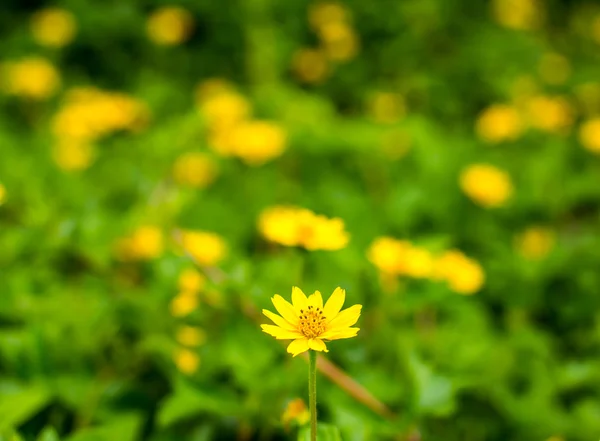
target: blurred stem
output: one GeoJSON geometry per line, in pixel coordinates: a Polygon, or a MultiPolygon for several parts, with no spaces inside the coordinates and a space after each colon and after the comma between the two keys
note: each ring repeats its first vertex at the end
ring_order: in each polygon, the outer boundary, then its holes
{"type": "Polygon", "coordinates": [[[309,403],[311,426],[311,434],[310,441],[317,441],[317,425],[316,402],[316,366],[317,352],[313,350],[309,350],[309,403]]]}

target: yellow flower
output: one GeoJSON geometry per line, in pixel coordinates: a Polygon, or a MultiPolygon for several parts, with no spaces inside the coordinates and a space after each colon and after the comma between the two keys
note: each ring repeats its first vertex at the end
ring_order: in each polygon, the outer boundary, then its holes
{"type": "Polygon", "coordinates": [[[1,205],[5,202],[6,198],[6,189],[4,185],[0,183],[0,205],[1,205]]]}
{"type": "Polygon", "coordinates": [[[31,19],[31,30],[34,38],[39,44],[50,47],[59,48],[64,46],[71,42],[76,32],[76,24],[73,14],[66,10],[58,8],[51,7],[39,11],[34,14],[31,19]]]}
{"type": "Polygon", "coordinates": [[[321,3],[317,3],[309,9],[309,21],[314,30],[318,30],[329,24],[334,23],[346,22],[348,18],[348,13],[343,4],[331,2],[323,2],[321,3]]]}
{"type": "Polygon", "coordinates": [[[194,92],[195,101],[198,106],[202,106],[202,103],[221,94],[234,93],[233,86],[226,80],[219,78],[211,78],[198,83],[194,92]]]}
{"type": "Polygon", "coordinates": [[[2,66],[2,74],[4,86],[7,93],[18,96],[40,100],[45,99],[51,96],[56,92],[60,85],[60,77],[59,73],[53,65],[45,59],[40,57],[32,56],[15,62],[9,62],[2,66]]]}
{"type": "Polygon", "coordinates": [[[122,260],[149,260],[160,256],[163,251],[163,234],[160,228],[154,226],[146,225],[137,228],[130,236],[124,238],[117,242],[116,251],[118,257],[122,260]]]}
{"type": "Polygon", "coordinates": [[[199,300],[196,293],[189,292],[180,292],[177,296],[172,299],[170,305],[170,310],[171,314],[175,317],[183,317],[190,314],[192,312],[197,308],[199,304],[199,300]]]}
{"type": "Polygon", "coordinates": [[[540,4],[540,0],[493,0],[492,4],[493,10],[493,15],[500,24],[506,27],[521,30],[530,30],[538,28],[543,22],[545,13],[540,4]]]}
{"type": "Polygon", "coordinates": [[[595,82],[587,82],[577,86],[575,90],[579,104],[582,109],[584,113],[594,115],[600,113],[600,84],[595,82]]]}
{"type": "Polygon", "coordinates": [[[547,256],[552,249],[555,243],[555,235],[554,231],[548,228],[538,226],[534,226],[527,229],[516,238],[515,244],[518,251],[524,258],[531,260],[540,260],[547,256]]]}
{"type": "Polygon", "coordinates": [[[218,235],[214,233],[202,231],[196,231],[188,230],[182,232],[182,245],[185,251],[189,253],[197,263],[201,265],[212,266],[221,261],[225,256],[227,249],[224,240],[218,235]]]}
{"type": "Polygon", "coordinates": [[[410,150],[412,145],[412,141],[409,135],[405,131],[395,129],[384,134],[381,139],[381,150],[385,156],[391,160],[398,160],[404,157],[410,150]]]}
{"type": "Polygon", "coordinates": [[[322,82],[327,77],[329,70],[327,59],[322,51],[317,49],[303,48],[295,52],[292,62],[292,68],[297,78],[303,83],[314,84],[322,82]]]}
{"type": "Polygon", "coordinates": [[[406,112],[404,100],[402,96],[396,93],[378,92],[372,97],[369,108],[370,115],[377,123],[390,124],[398,122],[404,116],[406,112]]]}
{"type": "Polygon", "coordinates": [[[450,289],[460,294],[467,295],[473,294],[480,290],[485,280],[485,275],[479,263],[474,260],[467,257],[461,252],[457,250],[451,250],[446,252],[435,261],[435,278],[443,280],[447,282],[450,289]]]}
{"type": "Polygon", "coordinates": [[[93,146],[87,142],[71,139],[66,139],[58,142],[53,149],[53,158],[56,164],[62,169],[66,171],[76,171],[83,170],[89,167],[93,161],[95,156],[95,152],[93,146]]]}
{"type": "Polygon", "coordinates": [[[542,57],[538,66],[538,71],[541,77],[547,84],[556,85],[564,84],[571,74],[571,67],[568,59],[561,55],[556,53],[548,53],[542,57]]]}
{"type": "Polygon", "coordinates": [[[569,101],[562,97],[552,97],[539,95],[532,98],[527,104],[527,109],[531,126],[540,130],[551,133],[563,133],[571,127],[574,119],[574,110],[569,101]]]}
{"type": "Polygon", "coordinates": [[[379,237],[372,243],[367,252],[367,258],[381,271],[386,274],[393,275],[404,275],[416,278],[424,278],[430,276],[433,269],[434,259],[430,252],[423,248],[417,247],[407,241],[399,240],[389,237],[379,237]]]}
{"type": "Polygon", "coordinates": [[[228,130],[245,120],[250,116],[251,108],[246,98],[234,92],[216,93],[211,96],[200,104],[200,109],[210,130],[215,131],[219,131],[228,130]]]}
{"type": "Polygon", "coordinates": [[[584,122],[580,127],[579,132],[579,139],[584,148],[596,154],[600,154],[600,117],[597,117],[584,122]]]}
{"type": "Polygon", "coordinates": [[[207,155],[202,153],[192,152],[181,155],[182,156],[178,157],[173,167],[173,175],[176,182],[180,184],[196,188],[204,188],[214,181],[217,174],[217,164],[207,155]]]}
{"type": "Polygon", "coordinates": [[[262,121],[251,121],[238,125],[232,129],[229,140],[232,154],[239,157],[249,165],[260,165],[271,159],[280,156],[286,148],[286,133],[282,128],[272,122],[262,121]]]}
{"type": "Polygon", "coordinates": [[[192,351],[188,349],[180,348],[175,352],[174,357],[175,364],[179,371],[187,375],[191,375],[195,373],[198,369],[200,364],[200,359],[197,353],[192,351]]]}
{"type": "Polygon", "coordinates": [[[193,293],[197,293],[201,291],[205,286],[206,282],[206,278],[199,272],[193,268],[187,268],[180,273],[178,280],[178,287],[180,291],[184,292],[193,293]]]}
{"type": "Polygon", "coordinates": [[[460,186],[467,196],[480,205],[487,208],[492,208],[504,205],[513,192],[513,188],[510,177],[507,173],[493,166],[485,164],[474,164],[465,169],[461,174],[460,179],[460,186]]]}
{"type": "Polygon", "coordinates": [[[193,27],[193,19],[191,14],[186,10],[179,7],[167,6],[154,11],[148,19],[146,27],[148,37],[156,44],[169,46],[181,44],[189,38],[193,27]]]}
{"type": "Polygon", "coordinates": [[[290,401],[286,407],[281,419],[284,426],[288,426],[291,422],[295,421],[299,425],[303,425],[307,423],[310,419],[310,415],[309,411],[306,406],[305,402],[301,398],[297,398],[290,401]]]}
{"type": "Polygon", "coordinates": [[[183,346],[188,347],[196,347],[202,345],[206,340],[206,333],[202,329],[194,327],[188,326],[182,326],[178,328],[176,334],[176,338],[177,342],[183,346]]]}
{"type": "Polygon", "coordinates": [[[489,107],[482,112],[479,117],[476,124],[476,131],[479,137],[484,141],[490,143],[498,143],[509,140],[515,140],[521,135],[523,128],[521,117],[518,111],[512,106],[501,104],[497,104],[489,107]]]}
{"type": "Polygon", "coordinates": [[[351,27],[345,23],[341,22],[332,22],[325,25],[318,30],[321,38],[325,52],[330,59],[337,61],[347,61],[355,57],[359,49],[359,41],[357,35],[351,27]]]}
{"type": "Polygon", "coordinates": [[[360,328],[350,327],[355,324],[360,316],[362,305],[355,305],[341,311],[342,306],[345,300],[345,290],[338,287],[324,305],[321,293],[317,291],[308,297],[297,287],[292,287],[292,305],[277,294],[271,299],[281,317],[266,309],[262,311],[275,325],[264,324],[260,326],[264,332],[278,339],[294,339],[287,347],[287,351],[295,356],[308,350],[323,351],[328,352],[325,341],[349,338],[356,336],[360,328]]]}
{"type": "Polygon", "coordinates": [[[337,250],[345,247],[349,240],[349,235],[344,229],[344,222],[338,218],[330,219],[322,215],[318,215],[307,209],[285,206],[276,206],[266,209],[261,213],[258,224],[259,230],[267,240],[287,246],[299,246],[311,250],[321,249],[326,250],[337,250]]]}

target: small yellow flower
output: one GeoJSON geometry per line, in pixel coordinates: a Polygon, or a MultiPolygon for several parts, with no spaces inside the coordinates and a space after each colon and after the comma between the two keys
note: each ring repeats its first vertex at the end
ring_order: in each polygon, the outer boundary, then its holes
{"type": "Polygon", "coordinates": [[[600,117],[597,117],[584,122],[580,127],[579,132],[579,139],[584,148],[596,154],[600,154],[600,117]]]}
{"type": "Polygon", "coordinates": [[[287,427],[291,422],[295,422],[299,425],[303,425],[307,423],[310,418],[310,414],[308,409],[304,401],[300,397],[290,401],[286,407],[281,419],[284,427],[287,427]]]}
{"type": "Polygon", "coordinates": [[[6,189],[4,185],[0,183],[0,206],[5,202],[6,198],[6,189]]]}
{"type": "Polygon", "coordinates": [[[545,17],[545,12],[542,8],[539,0],[493,0],[492,4],[493,14],[498,23],[506,27],[521,30],[531,30],[539,28],[543,22],[545,17]]]}
{"type": "Polygon", "coordinates": [[[345,23],[339,22],[333,22],[325,25],[319,29],[320,36],[326,55],[332,60],[341,62],[350,60],[355,57],[359,49],[359,41],[357,35],[351,27],[345,23]]]}
{"type": "Polygon", "coordinates": [[[76,23],[73,14],[66,10],[57,8],[50,7],[39,11],[34,14],[31,19],[31,30],[34,38],[39,44],[50,47],[59,48],[64,46],[71,42],[76,32],[76,23]]]}
{"type": "Polygon", "coordinates": [[[200,359],[197,353],[192,351],[188,349],[180,348],[175,352],[174,357],[175,364],[179,371],[187,375],[191,375],[195,373],[198,369],[200,364],[200,359]]]}
{"type": "Polygon", "coordinates": [[[548,53],[542,57],[538,66],[538,71],[542,80],[551,85],[557,85],[564,84],[571,74],[571,66],[569,60],[560,54],[554,53],[548,53]]]}
{"type": "Polygon", "coordinates": [[[206,283],[206,278],[199,272],[193,268],[187,268],[180,273],[178,280],[178,287],[181,292],[198,293],[205,287],[206,283]]]}
{"type": "Polygon", "coordinates": [[[381,139],[381,150],[384,155],[391,160],[398,160],[404,157],[410,150],[412,146],[412,141],[410,135],[404,131],[395,129],[384,134],[381,139]]]}
{"type": "Polygon", "coordinates": [[[218,171],[216,163],[206,154],[195,152],[191,152],[182,155],[178,157],[173,167],[173,175],[176,182],[180,184],[196,188],[204,188],[214,181],[217,175],[218,171]]]}
{"type": "Polygon", "coordinates": [[[359,328],[352,327],[357,321],[361,313],[362,305],[355,305],[341,311],[342,306],[345,300],[345,290],[338,287],[324,305],[321,293],[317,291],[308,297],[297,287],[292,287],[292,305],[277,294],[271,299],[281,317],[266,309],[262,311],[275,325],[264,324],[260,326],[264,332],[278,339],[294,339],[287,347],[287,351],[295,356],[308,350],[323,351],[328,352],[325,341],[349,338],[357,335],[359,328]]]}
{"type": "Polygon", "coordinates": [[[199,265],[214,266],[225,257],[227,249],[225,242],[219,235],[210,232],[186,230],[182,232],[182,245],[185,251],[189,253],[199,265]]]}
{"type": "Polygon", "coordinates": [[[337,250],[345,247],[349,240],[349,235],[344,229],[344,222],[338,218],[330,219],[324,216],[318,215],[307,209],[285,206],[276,206],[266,209],[261,213],[258,224],[259,231],[267,240],[287,246],[299,246],[311,250],[337,250]]]}
{"type": "Polygon", "coordinates": [[[527,104],[527,108],[530,125],[538,129],[550,133],[564,133],[572,126],[574,118],[574,109],[567,99],[560,97],[540,96],[532,97],[527,104]]]}
{"type": "Polygon", "coordinates": [[[295,52],[292,62],[292,69],[296,76],[302,83],[315,84],[322,82],[327,76],[329,72],[329,68],[327,60],[323,51],[317,49],[303,48],[295,52]]]}
{"type": "Polygon", "coordinates": [[[251,108],[249,102],[241,95],[234,92],[226,92],[224,93],[218,93],[209,97],[200,104],[200,110],[204,118],[209,129],[213,131],[220,131],[229,130],[233,127],[246,120],[251,115],[251,108]]]}
{"type": "Polygon", "coordinates": [[[55,93],[60,85],[60,77],[59,73],[53,65],[45,59],[40,57],[31,56],[18,61],[5,63],[2,67],[3,86],[6,92],[13,95],[39,100],[47,99],[55,93]]]}
{"type": "Polygon", "coordinates": [[[286,147],[286,132],[279,126],[274,123],[265,121],[252,121],[240,124],[233,128],[229,140],[232,154],[239,157],[249,165],[260,165],[282,154],[286,147]]]}
{"type": "Polygon", "coordinates": [[[189,38],[193,27],[193,19],[191,14],[186,10],[179,7],[167,6],[154,11],[148,19],[146,27],[148,37],[156,44],[169,46],[181,44],[189,38]]]}
{"type": "Polygon", "coordinates": [[[198,296],[194,293],[188,292],[180,292],[177,296],[172,299],[170,305],[170,310],[171,314],[175,317],[183,317],[188,315],[192,312],[198,308],[199,302],[198,296]]]}
{"type": "Polygon", "coordinates": [[[496,104],[485,109],[480,115],[476,123],[476,131],[479,137],[484,141],[488,143],[499,143],[505,141],[509,141],[517,139],[521,134],[523,129],[523,125],[521,117],[518,111],[512,106],[501,104],[496,104]]]}
{"type": "Polygon", "coordinates": [[[479,263],[474,260],[467,257],[461,252],[457,250],[451,250],[446,252],[435,261],[435,273],[434,278],[446,281],[450,289],[460,294],[467,295],[475,294],[483,286],[485,279],[485,274],[479,263]]]}
{"type": "Polygon", "coordinates": [[[538,226],[534,226],[527,229],[521,234],[517,236],[515,243],[517,250],[523,257],[529,260],[541,260],[549,254],[555,243],[555,235],[554,231],[548,228],[538,226]]]}
{"type": "Polygon", "coordinates": [[[403,275],[415,278],[422,278],[429,277],[433,269],[434,260],[432,255],[428,250],[416,246],[407,241],[399,240],[389,237],[379,237],[372,243],[367,252],[367,258],[383,273],[389,275],[403,275]]]}
{"type": "Polygon", "coordinates": [[[406,111],[404,100],[402,96],[396,93],[382,92],[377,92],[371,99],[369,106],[369,112],[371,116],[376,122],[384,124],[390,124],[398,122],[405,115],[406,111]]]}
{"type": "Polygon", "coordinates": [[[488,208],[500,207],[509,199],[513,192],[513,188],[510,177],[507,173],[493,166],[485,164],[474,164],[465,169],[460,176],[460,185],[462,189],[468,197],[481,206],[488,208]]]}
{"type": "Polygon", "coordinates": [[[116,251],[118,257],[122,260],[149,260],[160,256],[163,251],[163,233],[159,227],[148,225],[138,227],[130,236],[121,239],[117,242],[116,251]]]}
{"type": "Polygon", "coordinates": [[[342,23],[348,21],[348,12],[342,4],[333,2],[323,2],[314,4],[309,10],[309,21],[314,30],[318,30],[327,25],[333,23],[342,23]]]}
{"type": "Polygon", "coordinates": [[[56,164],[62,169],[66,171],[77,171],[87,169],[95,159],[95,151],[92,145],[87,142],[73,139],[64,139],[66,140],[61,140],[53,147],[53,158],[56,164]]]}
{"type": "Polygon", "coordinates": [[[206,335],[205,331],[199,328],[190,326],[182,326],[177,329],[176,335],[176,339],[178,343],[185,347],[197,347],[203,344],[206,340],[206,335]]]}
{"type": "Polygon", "coordinates": [[[194,94],[196,104],[200,107],[206,101],[219,95],[230,93],[234,93],[233,85],[226,80],[219,78],[209,78],[198,83],[195,89],[194,94]]]}

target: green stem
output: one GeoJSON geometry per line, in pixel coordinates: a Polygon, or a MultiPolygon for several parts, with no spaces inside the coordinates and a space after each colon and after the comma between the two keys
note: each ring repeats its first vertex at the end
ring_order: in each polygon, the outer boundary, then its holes
{"type": "Polygon", "coordinates": [[[311,434],[310,441],[317,441],[317,424],[316,401],[316,368],[317,352],[309,349],[309,403],[311,426],[311,434]]]}

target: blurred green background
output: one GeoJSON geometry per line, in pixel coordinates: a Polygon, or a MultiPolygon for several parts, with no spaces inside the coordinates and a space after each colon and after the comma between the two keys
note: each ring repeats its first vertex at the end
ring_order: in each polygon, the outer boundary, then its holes
{"type": "Polygon", "coordinates": [[[0,439],[52,441],[295,440],[306,421],[307,365],[301,357],[292,358],[278,342],[260,331],[261,313],[276,292],[289,299],[292,285],[328,297],[337,285],[347,289],[347,304],[363,304],[358,337],[330,343],[326,358],[338,368],[319,375],[319,414],[324,440],[581,441],[600,438],[600,7],[593,1],[524,0],[458,1],[433,0],[310,2],[297,0],[179,1],[3,0],[0,14],[0,439]],[[350,241],[328,248],[307,246],[306,235],[321,234],[325,243],[341,232],[318,230],[322,217],[297,226],[293,211],[284,219],[265,215],[284,212],[279,206],[298,207],[341,221],[350,241]],[[277,239],[290,234],[294,244],[277,239]]]}

